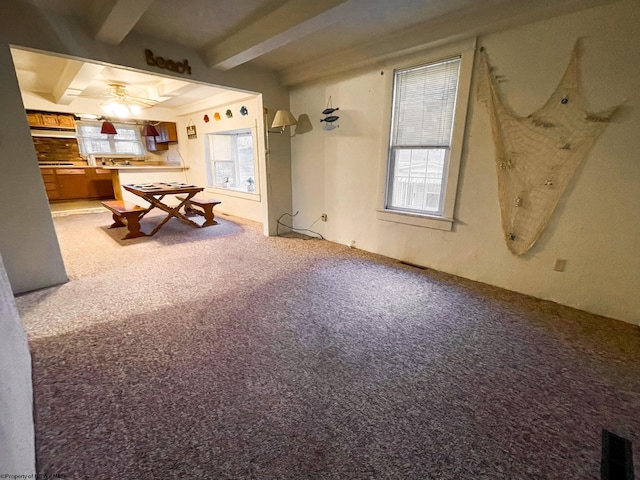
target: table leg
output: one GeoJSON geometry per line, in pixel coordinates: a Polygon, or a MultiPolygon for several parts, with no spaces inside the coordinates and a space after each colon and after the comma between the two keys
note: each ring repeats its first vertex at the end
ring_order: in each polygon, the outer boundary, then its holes
{"type": "Polygon", "coordinates": [[[185,199],[181,201],[179,205],[175,207],[171,207],[159,201],[165,196],[163,195],[158,198],[151,196],[147,199],[152,205],[150,208],[156,207],[164,211],[168,214],[149,234],[151,236],[158,232],[166,222],[168,222],[170,218],[174,217],[188,224],[200,228],[199,224],[189,219],[179,211],[197,192],[189,193],[185,199]]]}

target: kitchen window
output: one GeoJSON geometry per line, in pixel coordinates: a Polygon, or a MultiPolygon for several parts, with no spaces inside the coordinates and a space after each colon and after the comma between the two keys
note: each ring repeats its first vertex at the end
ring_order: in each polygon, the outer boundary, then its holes
{"type": "Polygon", "coordinates": [[[91,122],[83,121],[77,123],[78,144],[82,155],[87,156],[91,154],[105,156],[103,155],[124,156],[132,157],[137,156],[145,156],[145,151],[141,139],[139,126],[119,123],[113,123],[118,133],[115,135],[108,135],[100,133],[102,124],[99,122],[91,122]]]}
{"type": "Polygon", "coordinates": [[[387,164],[384,207],[378,211],[378,219],[447,230],[451,230],[452,226],[468,99],[475,46],[475,38],[473,44],[461,45],[462,49],[450,48],[448,53],[432,61],[425,60],[422,64],[399,68],[394,71],[390,137],[387,164]]]}

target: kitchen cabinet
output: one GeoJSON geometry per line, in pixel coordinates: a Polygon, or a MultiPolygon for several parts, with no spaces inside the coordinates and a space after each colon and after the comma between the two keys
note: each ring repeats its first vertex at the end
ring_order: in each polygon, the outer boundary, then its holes
{"type": "Polygon", "coordinates": [[[89,183],[89,198],[114,198],[114,193],[111,176],[111,171],[106,169],[98,168],[93,169],[86,169],[87,171],[89,183]]]}
{"type": "Polygon", "coordinates": [[[146,150],[152,152],[160,151],[164,151],[168,150],[168,143],[161,143],[157,142],[156,137],[148,136],[143,138],[145,138],[145,142],[146,150]]]}
{"type": "Polygon", "coordinates": [[[28,122],[30,126],[35,127],[39,127],[44,126],[44,125],[41,113],[29,112],[28,111],[27,116],[28,122]]]}
{"type": "Polygon", "coordinates": [[[114,194],[111,177],[111,172],[107,169],[88,167],[77,167],[73,168],[40,168],[47,195],[50,200],[96,199],[114,198],[114,194]]]}
{"type": "Polygon", "coordinates": [[[156,143],[163,143],[176,142],[178,141],[177,132],[177,128],[176,123],[172,122],[160,122],[156,127],[159,134],[156,138],[156,143]]]}
{"type": "Polygon", "coordinates": [[[71,115],[57,115],[57,119],[59,127],[62,128],[67,128],[74,129],[76,128],[75,121],[74,117],[71,115]]]}
{"type": "Polygon", "coordinates": [[[58,190],[60,194],[59,199],[82,199],[89,198],[89,180],[84,168],[57,168],[56,171],[56,178],[58,186],[58,190]]]}
{"type": "Polygon", "coordinates": [[[51,168],[42,168],[41,173],[45,187],[47,196],[51,200],[58,200],[60,196],[56,179],[55,170],[51,168]]]}
{"type": "Polygon", "coordinates": [[[159,122],[155,127],[158,132],[158,135],[154,137],[149,136],[145,137],[145,144],[147,151],[153,152],[162,151],[166,151],[169,147],[169,143],[176,143],[178,140],[176,123],[172,122],[159,122]]]}
{"type": "Polygon", "coordinates": [[[27,116],[28,122],[31,127],[40,128],[71,129],[75,129],[76,126],[74,116],[70,114],[63,114],[44,112],[38,112],[28,111],[27,116]]]}

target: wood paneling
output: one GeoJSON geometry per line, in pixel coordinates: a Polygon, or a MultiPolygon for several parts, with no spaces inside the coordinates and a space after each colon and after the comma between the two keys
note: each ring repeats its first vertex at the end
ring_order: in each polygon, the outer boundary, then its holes
{"type": "Polygon", "coordinates": [[[76,138],[62,138],[40,137],[33,137],[33,140],[39,162],[78,162],[83,160],[80,154],[78,144],[76,138]]]}

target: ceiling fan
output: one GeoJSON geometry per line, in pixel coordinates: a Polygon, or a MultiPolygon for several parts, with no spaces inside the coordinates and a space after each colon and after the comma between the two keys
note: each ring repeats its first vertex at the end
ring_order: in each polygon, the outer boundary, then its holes
{"type": "Polygon", "coordinates": [[[121,118],[125,118],[138,113],[144,108],[149,108],[154,106],[159,102],[153,99],[129,95],[126,85],[119,83],[109,83],[107,90],[99,94],[82,94],[77,96],[96,99],[107,99],[100,104],[101,109],[109,116],[115,116],[121,118]]]}
{"type": "Polygon", "coordinates": [[[112,83],[108,85],[108,100],[101,104],[101,108],[108,114],[123,118],[129,117],[132,114],[136,114],[140,112],[142,108],[149,108],[158,103],[153,100],[129,95],[126,86],[121,84],[112,83]]]}

